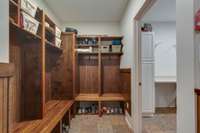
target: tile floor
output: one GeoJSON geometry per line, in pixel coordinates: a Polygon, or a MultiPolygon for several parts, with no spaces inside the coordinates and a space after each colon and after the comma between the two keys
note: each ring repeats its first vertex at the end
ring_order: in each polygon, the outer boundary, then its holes
{"type": "MultiPolygon", "coordinates": [[[[71,121],[71,125],[70,132],[68,133],[131,133],[126,123],[124,116],[120,115],[104,115],[103,117],[99,117],[95,115],[76,115],[76,117],[71,121]]],[[[157,114],[153,117],[145,118],[143,118],[143,133],[176,133],[176,114],[157,114]]]]}
{"type": "Polygon", "coordinates": [[[123,115],[105,115],[102,117],[101,117],[94,115],[77,115],[71,122],[71,127],[69,133],[131,133],[131,131],[130,131],[123,115]]]}
{"type": "Polygon", "coordinates": [[[176,133],[176,114],[157,114],[153,117],[149,118],[143,118],[143,133],[176,133]]]}

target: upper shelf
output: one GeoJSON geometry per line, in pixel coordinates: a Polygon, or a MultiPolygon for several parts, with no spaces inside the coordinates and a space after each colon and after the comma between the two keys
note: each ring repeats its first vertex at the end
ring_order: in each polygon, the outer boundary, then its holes
{"type": "Polygon", "coordinates": [[[30,38],[35,39],[41,40],[41,37],[39,35],[35,34],[32,33],[22,28],[11,19],[10,18],[10,22],[11,26],[12,26],[17,29],[17,31],[21,32],[23,37],[25,36],[27,38],[32,39],[30,38]]]}

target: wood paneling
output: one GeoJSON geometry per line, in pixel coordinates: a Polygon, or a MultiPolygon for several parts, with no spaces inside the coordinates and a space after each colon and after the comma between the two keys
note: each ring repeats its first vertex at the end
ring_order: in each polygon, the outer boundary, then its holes
{"type": "Polygon", "coordinates": [[[8,127],[7,123],[8,125],[8,88],[9,90],[8,86],[8,82],[9,82],[7,78],[0,78],[0,132],[3,133],[7,133],[8,127]]]}
{"type": "Polygon", "coordinates": [[[53,50],[47,48],[46,51],[46,57],[45,55],[46,61],[46,89],[45,94],[46,96],[45,101],[47,102],[52,99],[55,100],[72,99],[73,97],[73,50],[75,49],[73,49],[75,38],[75,34],[73,33],[69,34],[62,34],[62,52],[55,51],[51,51],[53,50]]]}
{"type": "Polygon", "coordinates": [[[10,85],[10,81],[13,75],[14,69],[14,68],[13,64],[4,64],[0,63],[0,132],[3,133],[8,133],[9,131],[9,95],[10,85]]]}
{"type": "Polygon", "coordinates": [[[121,93],[125,99],[126,103],[125,101],[125,108],[131,116],[131,69],[121,69],[120,71],[121,87],[121,93]]]}
{"type": "Polygon", "coordinates": [[[43,104],[42,97],[43,97],[41,92],[42,84],[42,68],[40,62],[41,56],[42,56],[39,51],[41,43],[35,42],[31,43],[26,42],[23,44],[21,44],[23,51],[21,52],[22,56],[22,60],[21,65],[22,65],[21,70],[22,70],[21,79],[22,84],[21,88],[22,88],[21,92],[23,100],[22,98],[22,102],[23,110],[22,119],[24,120],[28,120],[42,118],[43,112],[41,109],[42,109],[43,104]]]}
{"type": "Polygon", "coordinates": [[[89,94],[94,93],[98,93],[99,88],[98,87],[98,57],[94,55],[95,56],[89,55],[82,55],[80,56],[79,57],[79,72],[80,80],[79,78],[80,84],[80,93],[87,93],[89,94]]]}
{"type": "Polygon", "coordinates": [[[102,55],[102,85],[103,83],[102,88],[103,89],[102,92],[105,93],[119,93],[120,91],[120,56],[114,55],[102,55]]]}
{"type": "Polygon", "coordinates": [[[38,39],[34,40],[31,38],[25,37],[20,34],[19,31],[14,28],[10,28],[10,62],[14,64],[15,70],[15,72],[13,78],[13,85],[12,92],[11,90],[12,95],[13,112],[15,112],[12,117],[13,117],[12,121],[17,122],[23,120],[42,118],[42,112],[41,108],[42,104],[41,85],[42,80],[41,79],[41,72],[42,74],[40,59],[41,58],[40,49],[41,42],[38,39]]]}
{"type": "Polygon", "coordinates": [[[14,72],[13,69],[14,71],[14,65],[13,64],[9,64],[9,65],[4,63],[0,63],[0,77],[8,77],[13,76],[14,72]]]}

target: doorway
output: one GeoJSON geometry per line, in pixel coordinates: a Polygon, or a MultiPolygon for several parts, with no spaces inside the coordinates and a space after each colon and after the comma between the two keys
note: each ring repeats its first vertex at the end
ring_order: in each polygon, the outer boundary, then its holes
{"type": "Polygon", "coordinates": [[[136,71],[138,71],[135,78],[138,84],[136,84],[139,92],[139,97],[138,108],[140,108],[141,115],[140,118],[141,124],[142,125],[138,126],[143,133],[166,132],[171,132],[176,133],[176,16],[176,1],[172,0],[165,1],[165,0],[153,0],[146,2],[141,10],[135,18],[135,24],[136,28],[135,33],[136,36],[135,57],[137,61],[136,64],[136,71]]]}

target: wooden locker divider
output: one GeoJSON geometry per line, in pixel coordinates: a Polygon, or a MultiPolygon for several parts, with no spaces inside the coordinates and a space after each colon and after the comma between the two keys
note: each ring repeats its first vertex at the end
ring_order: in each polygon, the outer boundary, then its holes
{"type": "MultiPolygon", "coordinates": [[[[11,84],[12,90],[9,94],[9,99],[11,99],[10,106],[11,110],[9,112],[10,119],[9,120],[9,132],[26,132],[34,130],[45,131],[52,131],[53,129],[66,113],[72,106],[74,102],[72,99],[73,98],[72,87],[73,89],[72,78],[72,69],[68,69],[67,66],[69,62],[72,62],[72,57],[67,56],[67,54],[72,54],[68,52],[74,48],[68,49],[67,45],[65,44],[60,48],[56,46],[55,37],[56,39],[56,33],[55,29],[56,25],[42,10],[38,8],[35,17],[31,17],[39,21],[39,25],[38,32],[34,34],[24,29],[20,24],[21,15],[21,11],[23,11],[20,6],[20,0],[9,0],[10,12],[9,18],[10,28],[10,61],[15,68],[15,70],[11,84]],[[46,27],[45,22],[49,22],[51,27],[46,27]],[[68,76],[71,71],[71,80],[68,76]],[[69,81],[71,82],[71,86],[68,86],[69,81]],[[66,91],[70,90],[70,93],[66,93],[66,91]],[[58,83],[60,86],[55,87],[58,83]],[[53,40],[47,40],[50,38],[53,40]],[[58,75],[64,75],[62,77],[58,75]]],[[[75,38],[75,35],[72,36],[75,38]]]]}

